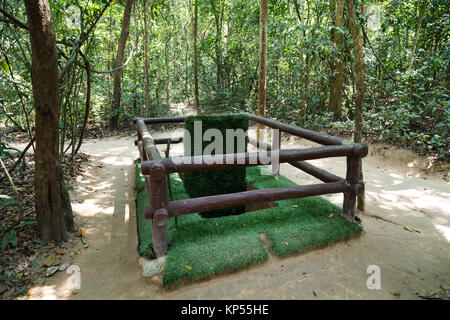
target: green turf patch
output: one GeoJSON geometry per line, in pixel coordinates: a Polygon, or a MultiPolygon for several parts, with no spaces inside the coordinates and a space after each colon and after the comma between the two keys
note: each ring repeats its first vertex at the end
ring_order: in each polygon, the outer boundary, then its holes
{"type": "MultiPolygon", "coordinates": [[[[196,214],[185,215],[178,218],[178,226],[175,230],[174,218],[169,219],[168,247],[167,259],[163,281],[165,286],[184,279],[194,279],[203,278],[221,272],[238,269],[253,264],[267,260],[269,255],[258,234],[265,234],[269,242],[271,253],[277,255],[285,255],[303,251],[313,247],[328,245],[348,236],[362,231],[361,225],[349,222],[340,216],[341,209],[321,197],[310,197],[306,198],[277,201],[277,207],[246,213],[242,215],[205,219],[196,214]]],[[[141,192],[137,198],[137,216],[139,240],[139,254],[152,258],[153,254],[151,248],[151,221],[143,218],[143,207],[148,204],[148,196],[146,192],[141,192]]],[[[257,189],[275,188],[297,185],[283,176],[261,175],[258,167],[247,168],[247,182],[257,189]]],[[[171,174],[172,192],[176,200],[189,198],[177,174],[171,174]]],[[[137,179],[144,179],[140,174],[136,174],[137,179]]]]}

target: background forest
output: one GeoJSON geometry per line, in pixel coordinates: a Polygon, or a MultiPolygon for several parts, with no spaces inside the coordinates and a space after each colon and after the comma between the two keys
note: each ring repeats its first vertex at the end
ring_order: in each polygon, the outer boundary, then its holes
{"type": "MultiPolygon", "coordinates": [[[[197,31],[195,31],[195,1],[139,0],[130,8],[129,33],[120,64],[119,43],[123,36],[125,1],[79,0],[50,1],[51,14],[56,36],[61,75],[61,141],[71,140],[71,148],[61,147],[61,151],[76,153],[85,122],[129,126],[134,116],[160,116],[169,114],[169,103],[189,103],[195,106],[194,65],[194,31],[197,37],[199,112],[256,112],[258,104],[259,29],[260,7],[258,1],[238,0],[216,0],[198,1],[197,31]],[[122,74],[121,87],[114,86],[114,73],[122,74]]],[[[449,2],[444,0],[372,1],[355,1],[358,18],[363,31],[366,92],[364,102],[363,135],[368,138],[393,142],[441,159],[448,157],[449,93],[450,82],[449,49],[449,2]]],[[[267,32],[267,116],[315,130],[324,130],[333,134],[349,135],[353,131],[355,88],[353,45],[347,18],[348,11],[344,0],[287,0],[269,2],[267,32]]],[[[32,136],[34,114],[31,81],[31,55],[23,1],[2,1],[0,5],[0,67],[0,123],[9,130],[22,130],[32,136]]]]}

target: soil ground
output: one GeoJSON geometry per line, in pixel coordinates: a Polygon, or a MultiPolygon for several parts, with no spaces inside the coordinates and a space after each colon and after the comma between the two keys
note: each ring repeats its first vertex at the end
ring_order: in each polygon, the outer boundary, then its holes
{"type": "MultiPolygon", "coordinates": [[[[71,237],[69,245],[79,246],[82,253],[73,258],[73,264],[79,265],[81,273],[81,289],[75,291],[68,288],[69,273],[59,272],[46,280],[46,284],[30,289],[31,299],[275,299],[416,299],[450,287],[450,190],[448,181],[443,176],[426,170],[426,159],[422,159],[407,151],[382,145],[369,145],[370,154],[363,161],[366,190],[367,213],[358,215],[362,222],[364,230],[361,236],[322,249],[283,258],[271,257],[269,261],[240,271],[221,275],[203,281],[183,284],[170,289],[165,289],[143,277],[136,250],[137,244],[134,185],[134,161],[139,155],[134,143],[134,136],[97,140],[87,140],[80,150],[91,156],[86,174],[79,178],[71,195],[74,213],[86,231],[87,249],[81,247],[80,238],[71,237]],[[367,280],[370,275],[366,271],[371,264],[380,267],[381,289],[368,289],[367,280]]],[[[319,181],[287,164],[282,164],[280,173],[299,184],[311,184],[319,181]]],[[[315,165],[342,176],[345,174],[345,159],[331,158],[311,161],[315,165]]],[[[291,138],[282,142],[283,148],[298,148],[316,145],[301,139],[291,138]]],[[[342,206],[342,194],[324,197],[337,205],[342,206]]],[[[182,154],[182,144],[172,145],[171,155],[182,154]]],[[[167,132],[155,132],[154,137],[166,137],[172,134],[167,132]]],[[[179,136],[182,132],[178,129],[172,136],[179,136]]]]}

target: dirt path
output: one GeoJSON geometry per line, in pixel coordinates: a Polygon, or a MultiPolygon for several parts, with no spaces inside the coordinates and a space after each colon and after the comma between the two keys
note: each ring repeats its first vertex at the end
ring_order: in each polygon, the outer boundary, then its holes
{"type": "MultiPolygon", "coordinates": [[[[412,299],[438,291],[440,286],[450,288],[450,191],[448,183],[438,176],[425,175],[416,168],[412,155],[392,148],[386,149],[379,146],[371,146],[371,150],[378,149],[386,154],[369,155],[364,162],[364,172],[367,183],[367,213],[380,218],[360,215],[365,232],[360,237],[325,248],[299,255],[283,258],[271,257],[270,261],[235,273],[218,276],[208,280],[181,285],[170,290],[161,288],[142,277],[136,250],[137,245],[133,162],[138,156],[133,137],[86,141],[81,150],[91,156],[88,172],[77,184],[72,195],[74,212],[86,231],[89,248],[81,248],[81,254],[74,258],[73,264],[78,265],[81,271],[81,288],[75,296],[67,287],[68,274],[60,272],[48,279],[46,286],[33,288],[33,298],[40,299],[259,299],[412,299]],[[381,273],[381,289],[368,290],[366,283],[368,277],[367,268],[371,265],[379,266],[381,273]],[[404,225],[411,229],[419,230],[420,233],[405,230],[404,225]]],[[[282,165],[281,173],[300,184],[316,183],[317,181],[289,165],[282,165]]],[[[340,175],[344,174],[344,159],[314,160],[314,164],[340,175]]],[[[301,140],[291,140],[288,147],[311,146],[301,140]]],[[[340,206],[342,202],[342,195],[325,197],[340,206]]],[[[172,155],[180,154],[182,146],[178,145],[171,150],[172,155]]],[[[169,136],[157,132],[156,137],[169,136]]],[[[74,242],[79,243],[79,238],[72,238],[74,242]]]]}

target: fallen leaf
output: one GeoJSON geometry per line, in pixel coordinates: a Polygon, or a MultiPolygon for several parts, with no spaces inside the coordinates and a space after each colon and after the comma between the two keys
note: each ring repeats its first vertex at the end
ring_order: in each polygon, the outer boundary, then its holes
{"type": "Polygon", "coordinates": [[[192,266],[190,265],[186,265],[186,269],[191,270],[192,268],[192,266]]]}
{"type": "Polygon", "coordinates": [[[331,213],[329,216],[329,218],[333,217],[334,215],[334,213],[331,213]]]}
{"type": "Polygon", "coordinates": [[[45,258],[45,259],[43,263],[43,265],[48,267],[52,266],[56,259],[56,256],[53,254],[49,255],[45,258]]]}
{"type": "Polygon", "coordinates": [[[286,240],[285,245],[288,246],[288,242],[286,240]]]}
{"type": "Polygon", "coordinates": [[[404,229],[410,232],[422,233],[421,232],[421,231],[414,229],[408,227],[404,225],[404,227],[403,225],[404,229]]]}
{"type": "Polygon", "coordinates": [[[301,274],[305,275],[309,273],[308,272],[304,272],[301,274]]]}
{"type": "Polygon", "coordinates": [[[298,205],[293,205],[293,208],[298,208],[298,205]]]}
{"type": "Polygon", "coordinates": [[[51,244],[49,245],[46,246],[42,248],[45,250],[49,250],[55,248],[55,244],[51,244]]]}
{"type": "Polygon", "coordinates": [[[261,212],[260,213],[260,214],[265,215],[267,213],[263,211],[261,212]]]}
{"type": "Polygon", "coordinates": [[[405,281],[404,280],[403,284],[408,285],[409,285],[410,281],[409,283],[409,280],[405,281]]]}
{"type": "Polygon", "coordinates": [[[278,228],[274,228],[274,231],[278,231],[278,228]]]}

